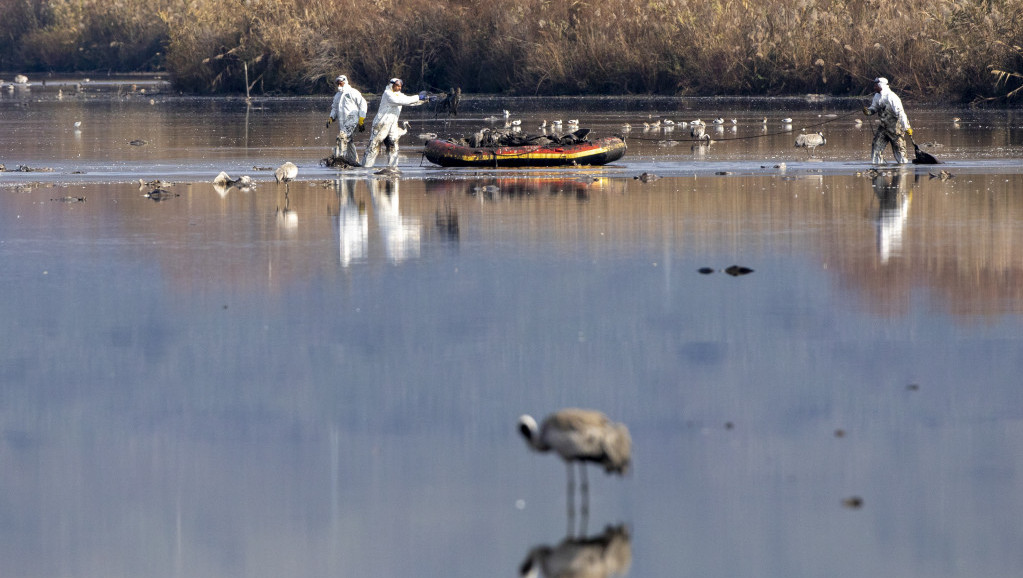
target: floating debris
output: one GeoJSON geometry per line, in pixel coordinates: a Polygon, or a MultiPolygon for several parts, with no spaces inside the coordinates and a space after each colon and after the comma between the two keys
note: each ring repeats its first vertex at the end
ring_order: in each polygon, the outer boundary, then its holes
{"type": "Polygon", "coordinates": [[[86,197],[66,196],[59,198],[51,199],[51,201],[56,202],[71,203],[86,202],[86,197]]]}
{"type": "Polygon", "coordinates": [[[226,172],[221,171],[213,181],[214,186],[215,185],[226,187],[237,187],[241,188],[248,187],[252,185],[251,177],[243,175],[236,179],[231,178],[226,172]]]}
{"type": "Polygon", "coordinates": [[[906,389],[910,391],[918,391],[920,388],[918,384],[910,384],[908,385],[907,385],[906,389]]]}
{"type": "Polygon", "coordinates": [[[332,154],[328,157],[320,160],[320,165],[329,168],[339,168],[343,169],[359,167],[362,165],[359,163],[354,164],[346,160],[341,156],[332,154]]]}
{"type": "Polygon", "coordinates": [[[162,189],[155,189],[143,195],[145,197],[157,202],[163,201],[172,198],[178,197],[181,195],[162,189]]]}
{"type": "Polygon", "coordinates": [[[140,190],[147,189],[161,189],[173,186],[173,183],[167,181],[159,180],[145,181],[142,179],[138,180],[140,190]]]}
{"type": "Polygon", "coordinates": [[[942,181],[947,181],[947,180],[955,177],[955,175],[945,170],[942,170],[938,173],[929,173],[929,179],[939,178],[942,181]]]}
{"type": "Polygon", "coordinates": [[[724,272],[732,276],[737,276],[746,275],[755,271],[750,268],[743,266],[733,265],[726,268],[724,272]]]}
{"type": "Polygon", "coordinates": [[[842,438],[844,437],[846,432],[844,430],[839,428],[835,430],[834,435],[837,438],[842,438]]]}
{"type": "Polygon", "coordinates": [[[144,146],[148,144],[148,142],[144,140],[140,139],[136,139],[129,142],[130,146],[144,146]]]}
{"type": "Polygon", "coordinates": [[[715,269],[714,269],[710,267],[702,267],[698,269],[699,274],[707,275],[711,274],[715,272],[715,269]]]}
{"type": "Polygon", "coordinates": [[[12,172],[53,172],[53,169],[48,167],[36,168],[30,167],[26,165],[18,165],[12,172]]]}
{"type": "Polygon", "coordinates": [[[635,180],[639,180],[645,183],[654,181],[660,178],[659,176],[651,173],[644,172],[644,173],[634,177],[635,180]]]}
{"type": "Polygon", "coordinates": [[[842,504],[845,507],[852,509],[860,509],[863,505],[863,499],[858,496],[852,496],[847,498],[843,499],[842,504]]]}
{"type": "Polygon", "coordinates": [[[486,185],[484,186],[477,186],[472,189],[474,193],[478,194],[495,195],[500,193],[500,188],[496,185],[486,185]]]}

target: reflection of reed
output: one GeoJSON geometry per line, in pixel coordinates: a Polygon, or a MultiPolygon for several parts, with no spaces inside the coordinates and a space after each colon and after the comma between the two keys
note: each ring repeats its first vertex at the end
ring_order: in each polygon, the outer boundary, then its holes
{"type": "Polygon", "coordinates": [[[568,536],[555,546],[545,545],[533,547],[520,567],[520,575],[524,578],[536,578],[541,575],[547,578],[606,578],[616,576],[624,576],[628,571],[632,561],[630,536],[623,525],[606,527],[603,533],[589,537],[575,538],[568,536]]]}

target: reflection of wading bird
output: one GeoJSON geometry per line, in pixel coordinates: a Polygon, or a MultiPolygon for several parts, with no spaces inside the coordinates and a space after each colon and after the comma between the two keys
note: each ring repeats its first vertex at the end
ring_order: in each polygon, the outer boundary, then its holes
{"type": "Polygon", "coordinates": [[[555,451],[566,463],[568,480],[569,514],[574,515],[574,463],[578,462],[580,471],[583,513],[588,512],[588,482],[586,472],[586,462],[594,462],[604,466],[605,472],[623,475],[628,471],[631,459],[631,437],[625,425],[613,422],[600,411],[571,408],[557,411],[544,419],[543,423],[538,425],[535,419],[528,415],[520,416],[518,423],[520,432],[532,448],[539,452],[555,451]]]}
{"type": "Polygon", "coordinates": [[[546,545],[533,548],[520,566],[520,576],[524,578],[536,578],[542,574],[547,578],[609,578],[615,576],[625,576],[631,564],[631,542],[627,529],[623,526],[608,526],[603,533],[590,537],[578,538],[567,537],[554,547],[546,545]]]}

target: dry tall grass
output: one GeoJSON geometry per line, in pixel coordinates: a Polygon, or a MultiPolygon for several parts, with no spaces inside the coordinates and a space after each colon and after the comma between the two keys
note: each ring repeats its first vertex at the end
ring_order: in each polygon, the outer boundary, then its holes
{"type": "Polygon", "coordinates": [[[791,94],[796,93],[859,94],[869,90],[869,79],[882,74],[910,98],[968,100],[1009,94],[1023,83],[1023,0],[505,0],[152,0],[6,0],[0,6],[0,68],[28,67],[45,70],[98,69],[129,70],[165,67],[180,89],[201,92],[244,91],[246,68],[250,87],[259,92],[310,93],[331,90],[328,80],[343,70],[359,87],[376,93],[391,76],[402,76],[410,88],[462,87],[466,92],[524,94],[791,94]]]}

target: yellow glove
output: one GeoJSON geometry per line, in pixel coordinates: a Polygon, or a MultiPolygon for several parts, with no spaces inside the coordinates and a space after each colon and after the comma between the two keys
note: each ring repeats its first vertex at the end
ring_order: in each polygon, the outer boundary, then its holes
{"type": "Polygon", "coordinates": [[[864,114],[869,116],[870,115],[872,114],[868,107],[864,106],[863,109],[862,108],[864,114]]]}
{"type": "Polygon", "coordinates": [[[907,128],[906,130],[907,136],[908,134],[911,138],[913,135],[913,129],[911,128],[907,128]]]}
{"type": "Polygon", "coordinates": [[[330,116],[326,122],[325,128],[329,128],[334,119],[331,117],[330,116]]]}
{"type": "Polygon", "coordinates": [[[359,132],[364,132],[365,130],[365,117],[360,117],[358,123],[358,128],[359,132]]]}

